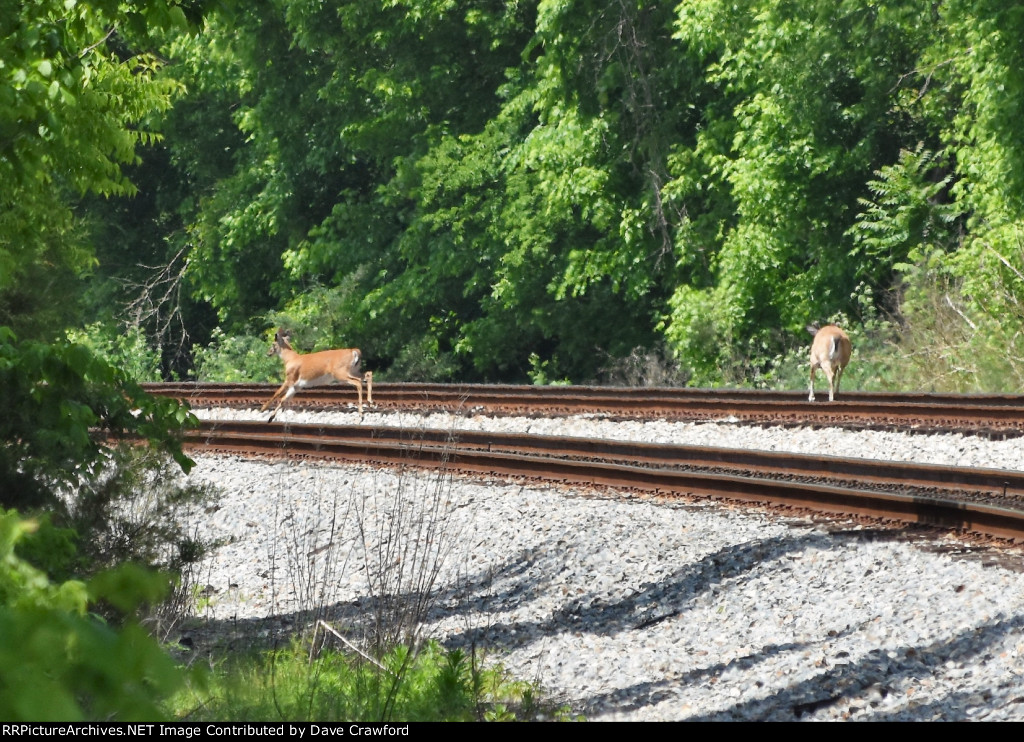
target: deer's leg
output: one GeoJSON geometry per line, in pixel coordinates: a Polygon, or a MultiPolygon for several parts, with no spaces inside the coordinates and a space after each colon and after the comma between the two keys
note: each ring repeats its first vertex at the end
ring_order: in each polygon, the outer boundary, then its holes
{"type": "Polygon", "coordinates": [[[367,390],[366,399],[367,397],[367,403],[373,405],[372,396],[372,383],[373,375],[372,371],[367,371],[364,375],[364,380],[366,384],[367,390]]]}
{"type": "Polygon", "coordinates": [[[284,393],[288,387],[288,383],[286,381],[259,410],[261,411],[265,411],[271,407],[284,393]]]}
{"type": "Polygon", "coordinates": [[[830,402],[834,401],[835,387],[835,380],[836,374],[833,370],[832,365],[829,363],[822,364],[822,368],[826,374],[829,384],[829,400],[830,402]]]}
{"type": "Polygon", "coordinates": [[[273,421],[278,413],[287,401],[289,399],[296,393],[296,386],[293,384],[289,386],[286,383],[287,389],[286,393],[279,399],[276,407],[268,420],[268,423],[273,421]]]}
{"type": "Polygon", "coordinates": [[[358,408],[361,416],[363,413],[362,390],[362,382],[360,378],[356,376],[349,376],[342,380],[356,387],[358,396],[358,408]]]}
{"type": "Polygon", "coordinates": [[[816,366],[812,361],[810,369],[810,387],[808,401],[812,402],[815,401],[814,387],[816,371],[816,366]]]}

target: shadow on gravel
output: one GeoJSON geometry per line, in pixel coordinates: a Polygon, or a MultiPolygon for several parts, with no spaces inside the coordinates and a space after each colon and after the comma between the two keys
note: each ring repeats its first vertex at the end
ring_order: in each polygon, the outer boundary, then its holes
{"type": "MultiPolygon", "coordinates": [[[[566,596],[564,604],[541,620],[492,623],[483,629],[470,629],[463,635],[450,636],[446,643],[452,645],[488,644],[493,640],[515,633],[518,646],[569,630],[602,636],[612,636],[624,631],[641,630],[684,614],[694,598],[769,562],[777,561],[787,555],[816,548],[825,549],[834,545],[833,537],[824,533],[809,531],[796,537],[791,534],[734,545],[687,564],[654,582],[643,583],[632,595],[620,600],[608,600],[598,593],[585,591],[586,586],[580,586],[580,593],[566,596]]],[[[559,571],[560,558],[553,548],[536,549],[499,569],[472,579],[457,592],[472,596],[472,606],[460,601],[457,594],[437,601],[440,606],[447,606],[449,613],[506,612],[551,591],[549,585],[535,577],[559,571]]],[[[885,531],[890,538],[899,538],[895,531],[885,531]]]]}
{"type": "MultiPolygon", "coordinates": [[[[684,717],[690,721],[765,720],[812,720],[824,718],[845,718],[869,707],[875,710],[869,714],[872,721],[962,721],[977,718],[976,710],[991,698],[991,689],[976,691],[959,690],[937,700],[915,703],[912,694],[893,705],[891,695],[942,673],[941,668],[951,660],[960,665],[971,658],[982,658],[995,645],[1011,634],[1018,634],[1024,627],[1024,617],[1014,616],[967,629],[946,640],[913,647],[872,651],[858,661],[829,668],[812,678],[759,698],[743,701],[718,712],[684,717]],[[889,703],[896,707],[889,710],[883,708],[889,703]],[[818,715],[824,709],[830,713],[818,715]]],[[[686,696],[686,685],[673,682],[669,691],[667,683],[658,688],[668,698],[676,698],[682,705],[686,696]]],[[[586,702],[589,708],[599,708],[604,699],[593,697],[586,702]]],[[[1010,703],[1024,703],[1024,693],[1018,689],[1010,703]]],[[[640,693],[648,694],[648,690],[637,688],[640,693]]]]}
{"type": "MultiPolygon", "coordinates": [[[[775,537],[729,547],[687,564],[655,582],[642,583],[629,597],[615,601],[606,600],[599,594],[587,591],[588,585],[574,585],[558,609],[541,608],[545,615],[540,620],[492,621],[487,617],[512,611],[539,600],[551,603],[552,575],[558,575],[563,586],[573,584],[572,575],[561,574],[572,567],[565,539],[545,543],[515,555],[499,565],[463,577],[454,585],[444,585],[433,595],[428,622],[460,618],[466,627],[462,632],[449,633],[443,644],[449,647],[496,646],[507,648],[523,646],[571,630],[609,637],[624,631],[641,630],[682,614],[693,598],[761,564],[812,548],[827,548],[831,542],[828,534],[809,531],[798,536],[775,537]]],[[[377,607],[373,597],[365,596],[327,606],[314,613],[307,611],[277,614],[263,619],[191,620],[187,638],[207,644],[213,641],[229,648],[275,646],[306,627],[314,618],[321,618],[358,637],[370,628],[377,607]]],[[[410,594],[399,597],[415,602],[423,596],[410,594]]]]}
{"type": "MultiPolygon", "coordinates": [[[[499,565],[461,578],[456,585],[446,585],[433,595],[429,623],[448,619],[467,627],[443,640],[447,647],[518,648],[572,631],[604,636],[643,631],[663,621],[684,616],[697,597],[764,565],[807,550],[833,548],[837,540],[905,540],[908,534],[899,530],[881,529],[827,533],[809,530],[730,546],[687,564],[653,582],[644,583],[622,600],[607,600],[589,585],[578,585],[578,591],[567,590],[562,605],[553,611],[539,606],[540,619],[490,623],[488,617],[519,609],[539,600],[551,601],[552,575],[558,575],[561,588],[572,584],[572,559],[566,556],[566,538],[556,539],[510,557],[499,565]]],[[[587,698],[576,711],[595,718],[608,711],[627,712],[668,701],[678,706],[680,720],[703,721],[843,718],[871,706],[871,720],[968,720],[979,701],[978,693],[956,692],[941,700],[885,711],[887,696],[941,673],[948,660],[960,663],[983,654],[1005,637],[1024,629],[1024,618],[1014,617],[967,629],[946,641],[875,651],[850,663],[826,665],[813,677],[764,695],[756,682],[737,702],[714,713],[690,714],[686,709],[688,689],[714,684],[723,673],[739,670],[748,671],[770,658],[792,653],[797,664],[805,650],[862,629],[857,625],[810,642],[767,645],[746,656],[587,698]]],[[[250,620],[202,621],[186,632],[184,645],[194,644],[194,656],[214,647],[221,652],[280,646],[307,629],[314,615],[303,611],[250,620]]],[[[356,640],[370,630],[375,608],[373,599],[366,597],[323,607],[317,615],[356,640]]],[[[1012,702],[1024,704],[1024,691],[1012,702]]]]}
{"type": "MultiPolygon", "coordinates": [[[[461,577],[455,585],[443,585],[433,596],[429,622],[464,617],[468,629],[461,633],[450,634],[444,643],[449,646],[485,645],[500,637],[503,644],[509,635],[516,634],[516,644],[526,644],[571,629],[608,637],[628,630],[641,630],[685,613],[687,603],[727,580],[733,580],[753,568],[812,548],[831,548],[837,536],[809,530],[799,535],[790,534],[730,546],[683,566],[655,582],[642,583],[626,599],[608,600],[599,593],[588,591],[589,585],[576,583],[565,572],[573,569],[571,558],[566,556],[573,546],[564,538],[546,542],[512,556],[501,564],[461,577]],[[562,605],[539,621],[489,622],[483,627],[473,627],[484,617],[512,611],[539,599],[551,602],[552,576],[568,589],[562,605]]],[[[375,599],[367,595],[319,609],[315,615],[309,611],[282,613],[260,619],[202,621],[211,635],[249,637],[255,645],[263,645],[277,634],[299,630],[315,616],[344,626],[356,634],[376,611],[375,599]]],[[[865,530],[850,533],[863,540],[902,539],[898,530],[865,530]]],[[[412,602],[420,600],[422,595],[410,594],[398,597],[412,602]]]]}

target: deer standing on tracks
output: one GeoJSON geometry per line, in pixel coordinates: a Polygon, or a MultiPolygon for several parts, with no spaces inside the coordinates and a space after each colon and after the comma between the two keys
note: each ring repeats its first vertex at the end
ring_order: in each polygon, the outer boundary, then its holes
{"type": "Polygon", "coordinates": [[[303,354],[296,352],[290,344],[290,334],[282,329],[278,329],[273,343],[267,355],[278,355],[284,363],[285,381],[269,401],[262,406],[261,411],[266,411],[277,401],[276,407],[267,422],[271,422],[284,404],[289,399],[301,388],[326,384],[336,380],[353,385],[357,388],[359,414],[363,415],[362,386],[364,379],[367,385],[367,403],[372,405],[372,372],[367,371],[361,378],[359,374],[362,355],[359,349],[342,349],[303,354]]]}
{"type": "Polygon", "coordinates": [[[848,364],[852,353],[852,344],[845,332],[835,325],[828,325],[819,329],[814,325],[808,325],[806,329],[814,336],[810,357],[810,391],[808,399],[812,403],[815,399],[814,388],[816,369],[821,367],[829,381],[829,401],[834,401],[834,396],[838,392],[841,375],[848,364]]]}

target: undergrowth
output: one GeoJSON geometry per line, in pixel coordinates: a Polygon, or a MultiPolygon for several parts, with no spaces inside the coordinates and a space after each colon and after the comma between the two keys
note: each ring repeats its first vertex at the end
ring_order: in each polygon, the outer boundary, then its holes
{"type": "Polygon", "coordinates": [[[566,710],[539,705],[534,686],[510,678],[498,667],[481,668],[470,655],[458,650],[445,650],[434,642],[428,642],[415,655],[404,645],[394,647],[376,663],[339,650],[327,649],[310,659],[307,645],[295,640],[288,648],[225,658],[209,675],[207,687],[181,692],[174,700],[174,716],[192,721],[304,721],[332,722],[456,721],[568,719],[566,710]]]}
{"type": "MultiPolygon", "coordinates": [[[[1004,287],[1000,306],[1019,306],[1018,312],[970,310],[971,303],[948,277],[932,276],[929,283],[920,283],[900,296],[893,296],[888,303],[897,308],[886,314],[865,301],[857,318],[841,314],[823,319],[821,324],[838,323],[852,339],[853,353],[850,365],[843,374],[841,392],[864,391],[959,393],[1022,393],[1024,387],[1024,305],[1014,303],[1016,285],[1004,287]]],[[[785,340],[786,350],[772,355],[757,347],[736,354],[718,370],[721,385],[729,387],[803,391],[808,390],[811,335],[801,332],[785,340]]],[[[595,383],[608,385],[637,387],[689,385],[691,377],[668,350],[637,348],[627,357],[608,360],[595,383]]],[[[816,380],[819,389],[828,387],[822,371],[816,380]]]]}
{"type": "MultiPolygon", "coordinates": [[[[340,485],[332,478],[281,466],[263,486],[291,494],[279,500],[270,520],[273,524],[261,537],[273,566],[268,571],[273,615],[241,625],[229,618],[237,610],[232,603],[207,602],[199,631],[230,640],[191,652],[193,664],[209,667],[205,683],[194,683],[176,697],[168,712],[181,721],[340,721],[361,722],[568,719],[568,711],[541,705],[538,687],[511,679],[501,668],[485,661],[484,650],[443,649],[425,630],[439,613],[436,602],[460,580],[463,530],[472,520],[472,511],[453,488],[452,476],[443,468],[431,474],[410,469],[380,470],[340,485]]],[[[222,600],[248,599],[240,594],[222,600]]]]}

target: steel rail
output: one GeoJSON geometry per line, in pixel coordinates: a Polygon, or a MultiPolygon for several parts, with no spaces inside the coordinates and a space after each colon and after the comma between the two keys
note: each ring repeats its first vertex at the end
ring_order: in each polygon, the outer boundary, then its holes
{"type": "Polygon", "coordinates": [[[288,442],[307,441],[357,447],[390,442],[413,448],[431,447],[549,456],[575,460],[599,459],[607,463],[627,463],[668,468],[727,468],[735,471],[881,484],[894,483],[910,488],[951,490],[990,493],[1008,498],[1024,507],[1024,471],[918,464],[851,457],[820,456],[755,450],[572,437],[456,430],[409,429],[405,428],[283,423],[258,423],[235,421],[202,422],[198,436],[215,433],[219,436],[234,435],[288,442]]]}
{"type": "MultiPolygon", "coordinates": [[[[628,387],[569,385],[538,385],[410,383],[375,383],[374,388],[405,397],[440,395],[471,398],[476,395],[551,399],[565,396],[580,397],[625,397],[638,400],[659,399],[672,400],[705,398],[710,395],[725,400],[806,402],[807,391],[788,391],[718,388],[664,387],[628,387]]],[[[839,401],[868,402],[912,403],[1024,408],[1024,395],[979,393],[956,394],[924,392],[843,392],[839,401]]],[[[279,384],[267,383],[198,382],[143,383],[144,388],[152,392],[177,396],[202,395],[209,393],[248,396],[261,398],[277,389],[279,384]]],[[[334,386],[305,389],[302,394],[332,394],[337,392],[339,397],[352,396],[348,387],[334,386]]],[[[816,404],[828,404],[819,400],[816,404]]]]}
{"type": "Polygon", "coordinates": [[[1024,541],[1024,509],[956,497],[952,492],[972,491],[1004,494],[1001,504],[1024,496],[1024,472],[996,471],[762,452],[554,437],[505,435],[347,426],[207,422],[187,436],[185,444],[191,450],[359,462],[365,464],[424,466],[477,475],[522,477],[579,486],[603,486],[664,496],[685,495],[810,510],[837,515],[860,516],[928,525],[1012,541],[1024,541]],[[904,491],[883,491],[866,484],[892,481],[899,483],[904,491]],[[777,475],[811,475],[824,481],[794,481],[777,475]],[[937,488],[945,494],[922,494],[919,488],[937,488]]]}
{"type": "MultiPolygon", "coordinates": [[[[533,415],[601,414],[615,418],[662,418],[686,420],[723,420],[791,425],[822,425],[927,431],[967,431],[998,435],[1024,435],[1024,395],[973,395],[866,393],[843,395],[842,401],[808,403],[800,392],[782,392],[662,388],[644,389],[600,387],[557,387],[413,384],[376,384],[374,391],[375,409],[442,410],[471,414],[480,412],[533,415]]],[[[264,384],[153,384],[145,386],[151,393],[181,398],[194,406],[256,407],[269,398],[276,386],[264,384]]],[[[350,390],[329,387],[304,390],[289,403],[299,409],[321,409],[346,407],[352,402],[350,390]]]]}

